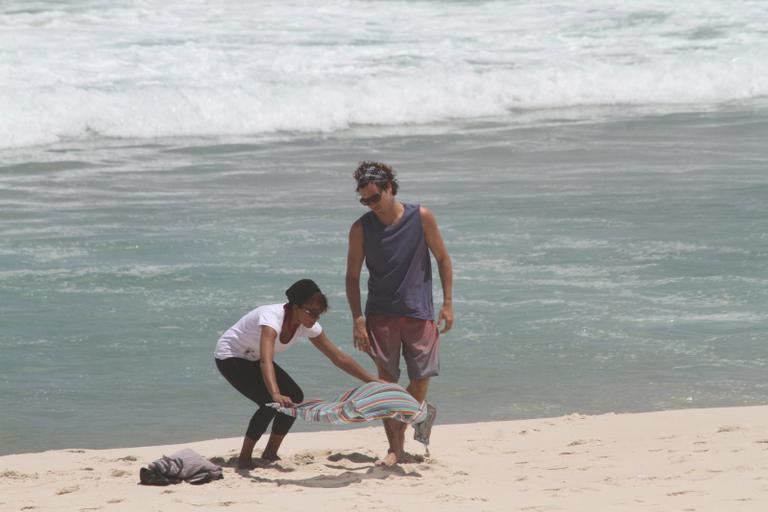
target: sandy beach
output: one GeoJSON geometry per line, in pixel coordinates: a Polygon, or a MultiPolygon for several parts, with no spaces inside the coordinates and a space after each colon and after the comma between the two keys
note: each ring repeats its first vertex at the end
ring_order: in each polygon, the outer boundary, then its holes
{"type": "Polygon", "coordinates": [[[768,503],[768,406],[757,406],[589,416],[574,414],[557,418],[435,426],[432,434],[431,457],[423,458],[423,447],[410,439],[406,447],[414,459],[391,468],[374,467],[375,458],[385,446],[383,430],[379,426],[315,433],[298,433],[288,436],[279,462],[248,472],[237,472],[231,461],[239,448],[240,438],[220,439],[175,445],[101,450],[71,449],[0,457],[0,511],[74,510],[79,511],[174,511],[204,509],[251,510],[335,510],[548,511],[552,510],[693,511],[759,511],[768,503]],[[139,468],[158,458],[186,446],[224,466],[224,479],[198,486],[185,483],[163,487],[138,485],[139,468]]]}

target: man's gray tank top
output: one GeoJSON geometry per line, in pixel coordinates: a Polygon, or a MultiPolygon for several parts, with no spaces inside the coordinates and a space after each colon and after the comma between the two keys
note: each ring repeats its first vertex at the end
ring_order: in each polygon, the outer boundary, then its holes
{"type": "Polygon", "coordinates": [[[373,211],[369,211],[360,218],[363,230],[365,259],[366,265],[369,272],[368,291],[365,314],[397,315],[427,320],[434,320],[432,293],[432,277],[430,257],[423,230],[419,205],[403,203],[405,210],[400,220],[393,225],[386,225],[380,222],[373,211]]]}

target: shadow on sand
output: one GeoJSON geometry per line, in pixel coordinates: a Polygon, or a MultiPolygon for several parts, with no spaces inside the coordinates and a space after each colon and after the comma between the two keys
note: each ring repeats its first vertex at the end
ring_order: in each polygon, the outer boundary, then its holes
{"type": "MultiPolygon", "coordinates": [[[[282,472],[291,472],[296,470],[294,468],[280,464],[280,460],[274,461],[264,459],[254,458],[252,461],[253,469],[270,469],[282,472]]],[[[207,460],[222,467],[233,468],[237,471],[247,474],[249,470],[238,470],[238,457],[234,456],[227,459],[223,457],[212,457],[207,460]]]]}
{"type": "Polygon", "coordinates": [[[408,477],[421,478],[420,474],[414,472],[408,473],[401,467],[397,466],[387,467],[381,467],[376,466],[370,467],[364,473],[357,473],[352,470],[348,470],[336,475],[323,475],[301,479],[273,479],[255,476],[251,476],[252,481],[260,483],[272,483],[280,486],[291,485],[303,487],[324,488],[337,488],[344,487],[370,479],[383,480],[393,476],[400,477],[408,477]]]}
{"type": "MultiPolygon", "coordinates": [[[[258,477],[245,470],[237,471],[240,475],[250,478],[252,482],[263,483],[270,483],[280,486],[290,485],[303,487],[326,488],[337,488],[344,487],[370,479],[383,480],[392,477],[402,477],[421,478],[421,474],[411,471],[407,471],[399,464],[417,463],[424,462],[424,458],[418,455],[406,454],[403,461],[395,466],[387,467],[373,465],[378,459],[372,455],[358,452],[344,453],[339,452],[321,457],[327,461],[336,462],[340,464],[328,464],[323,462],[317,453],[303,453],[293,456],[293,463],[305,466],[311,464],[317,465],[321,464],[326,468],[333,470],[341,470],[336,474],[326,474],[305,478],[288,479],[284,478],[268,478],[261,473],[258,477]],[[364,464],[363,466],[351,467],[343,462],[350,462],[356,464],[364,464]]],[[[288,462],[285,467],[280,465],[280,461],[273,462],[265,461],[260,465],[258,459],[254,461],[256,469],[275,470],[282,472],[290,472],[295,470],[288,462]]],[[[234,457],[225,462],[228,467],[237,467],[237,458],[234,457]]],[[[220,457],[213,461],[221,465],[220,457]]]]}

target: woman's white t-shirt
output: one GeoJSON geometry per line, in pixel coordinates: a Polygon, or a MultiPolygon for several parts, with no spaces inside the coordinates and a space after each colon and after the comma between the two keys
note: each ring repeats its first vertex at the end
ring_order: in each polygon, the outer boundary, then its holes
{"type": "Polygon", "coordinates": [[[275,343],[275,353],[284,351],[292,345],[301,337],[314,338],[322,333],[322,326],[317,321],[310,329],[300,324],[292,338],[286,343],[280,342],[279,338],[285,315],[284,304],[272,304],[258,307],[245,315],[233,326],[226,331],[218,340],[214,354],[216,359],[224,359],[235,357],[256,361],[260,359],[260,348],[261,326],[269,326],[277,332],[277,337],[275,343]]]}

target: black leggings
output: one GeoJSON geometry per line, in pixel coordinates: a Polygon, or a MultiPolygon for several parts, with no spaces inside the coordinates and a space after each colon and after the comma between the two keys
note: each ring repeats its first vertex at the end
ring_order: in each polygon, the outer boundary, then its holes
{"type": "MultiPolygon", "coordinates": [[[[258,441],[273,419],[272,434],[287,435],[296,418],[278,412],[273,408],[265,406],[266,403],[274,402],[264,382],[259,361],[251,361],[241,358],[233,357],[222,360],[216,359],[217,368],[227,381],[241,393],[259,406],[250,421],[246,435],[251,438],[258,441]]],[[[277,382],[281,394],[288,396],[295,404],[304,400],[303,391],[285,371],[275,363],[273,363],[277,382]]]]}

